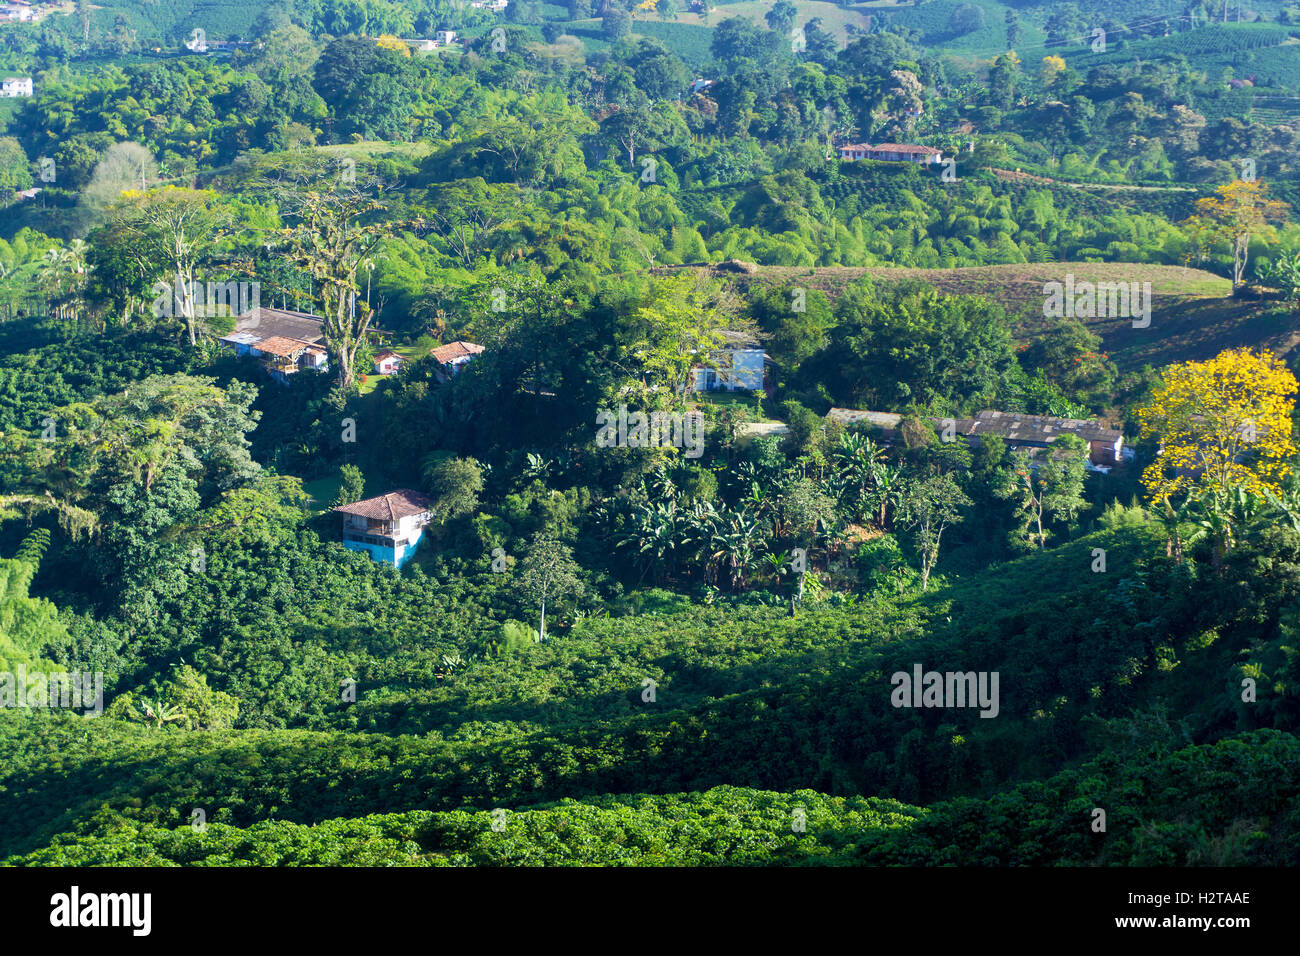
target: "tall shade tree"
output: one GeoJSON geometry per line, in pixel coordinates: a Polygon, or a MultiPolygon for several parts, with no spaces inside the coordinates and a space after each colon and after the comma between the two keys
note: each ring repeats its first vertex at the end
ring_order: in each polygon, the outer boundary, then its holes
{"type": "Polygon", "coordinates": [[[356,356],[365,341],[374,313],[359,292],[358,271],[383,239],[394,234],[394,224],[382,216],[388,206],[356,182],[355,167],[312,161],[279,167],[275,192],[289,225],[278,231],[279,240],[292,262],[311,276],[323,318],[322,333],[339,385],[346,390],[354,385],[356,356]]]}
{"type": "Polygon", "coordinates": [[[1239,489],[1251,495],[1279,494],[1291,458],[1298,452],[1292,434],[1292,417],[1298,385],[1294,375],[1270,351],[1229,350],[1205,362],[1185,362],[1167,368],[1147,403],[1137,410],[1141,439],[1157,443],[1157,456],[1144,471],[1142,481],[1150,499],[1160,508],[1169,508],[1171,500],[1193,498],[1218,518],[1215,564],[1232,545],[1231,503],[1239,489]]]}
{"type": "Polygon", "coordinates": [[[1288,204],[1269,198],[1267,185],[1257,180],[1237,180],[1217,188],[1214,195],[1197,200],[1194,214],[1181,224],[1187,229],[1196,255],[1203,259],[1211,245],[1220,242],[1228,243],[1233,252],[1233,293],[1242,287],[1252,237],[1267,237],[1275,232],[1270,222],[1282,219],[1288,204]]]}
{"type": "Polygon", "coordinates": [[[82,228],[91,228],[101,222],[112,205],[119,200],[123,192],[129,190],[145,191],[152,185],[156,185],[159,175],[158,164],[152,152],[145,146],[132,142],[119,142],[108,148],[94,168],[90,181],[82,193],[81,200],[82,228]]]}
{"type": "Polygon", "coordinates": [[[520,569],[520,586],[523,593],[540,607],[539,637],[543,642],[546,638],[546,612],[548,604],[579,594],[582,588],[578,565],[573,558],[571,549],[565,545],[552,533],[544,531],[534,536],[520,569]]]}
{"type": "Polygon", "coordinates": [[[174,284],[175,306],[185,324],[189,345],[197,345],[200,325],[196,312],[194,292],[196,268],[209,259],[230,219],[212,191],[166,186],[148,191],[126,190],[110,211],[111,222],[145,275],[174,284]]]}
{"type": "Polygon", "coordinates": [[[138,485],[147,494],[158,476],[174,463],[204,485],[210,497],[251,480],[260,469],[252,459],[245,434],[253,429],[259,413],[249,411],[257,390],[247,383],[233,382],[225,389],[218,388],[212,379],[180,375],[154,376],[132,384],[122,392],[51,410],[40,433],[7,432],[0,449],[0,518],[37,511],[56,511],[63,527],[74,536],[95,531],[114,485],[138,485]]]}
{"type": "Polygon", "coordinates": [[[903,509],[903,522],[912,531],[921,566],[922,591],[928,589],[928,581],[939,557],[942,535],[948,527],[963,520],[963,510],[973,503],[949,473],[939,473],[912,485],[903,509]]]}
{"type": "Polygon", "coordinates": [[[1050,533],[1045,527],[1045,521],[1054,518],[1071,522],[1086,505],[1084,497],[1087,445],[1077,436],[1067,434],[1058,438],[1042,461],[1037,463],[1026,453],[1013,453],[1012,464],[1001,474],[993,493],[998,497],[1011,500],[1015,504],[1018,524],[1017,536],[1043,549],[1050,533]]]}
{"type": "Polygon", "coordinates": [[[738,306],[731,295],[688,272],[671,278],[657,281],[634,315],[638,336],[631,350],[641,368],[643,386],[666,386],[676,401],[683,401],[691,386],[693,366],[711,363],[711,354],[723,345],[728,330],[742,336],[751,334],[752,325],[738,318],[738,306]]]}

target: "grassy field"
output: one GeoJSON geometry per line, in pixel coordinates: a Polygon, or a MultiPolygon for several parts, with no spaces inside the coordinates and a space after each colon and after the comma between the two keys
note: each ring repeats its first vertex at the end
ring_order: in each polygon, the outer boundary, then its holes
{"type": "Polygon", "coordinates": [[[868,276],[881,283],[917,278],[948,294],[981,294],[1002,305],[1013,318],[1013,331],[1018,340],[1027,341],[1042,333],[1047,324],[1042,314],[1044,284],[1072,274],[1077,282],[1151,282],[1152,314],[1150,327],[1136,329],[1129,318],[1093,318],[1086,323],[1102,339],[1104,348],[1121,371],[1161,366],[1180,361],[1208,359],[1225,349],[1238,347],[1267,348],[1284,357],[1300,346],[1300,316],[1275,300],[1231,299],[1231,280],[1203,270],[1173,266],[1126,263],[1070,263],[1066,262],[942,269],[760,266],[751,274],[715,272],[733,282],[741,293],[754,286],[801,287],[820,290],[835,301],[849,283],[868,276]]]}
{"type": "MultiPolygon", "coordinates": [[[[844,7],[822,0],[793,0],[799,12],[797,23],[804,23],[813,18],[821,18],[822,28],[834,34],[841,44],[845,42],[847,36],[846,27],[851,24],[866,30],[870,24],[871,11],[844,7]]],[[[742,0],[739,2],[716,6],[708,16],[692,13],[680,13],[674,22],[679,24],[712,27],[726,19],[736,17],[748,19],[762,26],[766,26],[763,16],[771,7],[771,3],[763,0],[742,0]]]]}
{"type": "Polygon", "coordinates": [[[1135,263],[1076,263],[1064,262],[1003,265],[940,269],[881,267],[836,267],[760,266],[751,274],[724,273],[742,285],[751,284],[787,286],[797,284],[822,291],[832,298],[837,298],[847,284],[865,276],[871,276],[881,280],[921,279],[946,292],[995,296],[1009,311],[1017,314],[1033,304],[1041,305],[1043,284],[1073,274],[1077,281],[1123,281],[1152,282],[1152,297],[1223,297],[1231,291],[1231,281],[1206,271],[1178,266],[1150,265],[1135,263]]]}
{"type": "MultiPolygon", "coordinates": [[[[338,494],[341,483],[341,475],[336,474],[303,482],[304,491],[312,498],[308,506],[312,514],[318,515],[329,510],[330,504],[338,494]]],[[[382,476],[364,471],[365,480],[363,494],[367,497],[377,495],[391,490],[391,484],[382,476]]]]}

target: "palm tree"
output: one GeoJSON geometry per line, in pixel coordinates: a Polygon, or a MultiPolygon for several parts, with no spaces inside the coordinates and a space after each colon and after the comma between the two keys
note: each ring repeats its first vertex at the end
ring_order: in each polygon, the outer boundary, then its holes
{"type": "Polygon", "coordinates": [[[852,518],[856,520],[862,515],[871,489],[875,483],[875,469],[884,462],[884,450],[869,437],[858,433],[849,432],[842,435],[839,446],[831,451],[831,457],[834,468],[834,483],[837,487],[837,497],[847,497],[850,505],[849,511],[852,518]]]}
{"type": "Polygon", "coordinates": [[[1300,491],[1293,489],[1283,491],[1279,494],[1265,488],[1262,494],[1263,499],[1268,508],[1265,512],[1266,517],[1284,520],[1295,532],[1300,532],[1300,491]]]}
{"type": "Polygon", "coordinates": [[[185,715],[181,712],[179,708],[163,701],[161,697],[151,700],[142,697],[138,706],[142,719],[156,730],[166,723],[185,719],[185,715]]]}
{"type": "Polygon", "coordinates": [[[548,477],[555,462],[531,452],[526,455],[526,461],[523,471],[523,476],[528,480],[537,479],[543,480],[548,477]]]}
{"type": "Polygon", "coordinates": [[[875,517],[881,530],[888,530],[890,525],[890,514],[891,510],[896,512],[905,500],[906,493],[905,482],[905,472],[901,466],[894,466],[881,461],[874,464],[871,471],[873,488],[871,495],[875,517]]]}
{"type": "Polygon", "coordinates": [[[676,498],[678,489],[664,464],[660,462],[655,471],[645,478],[645,484],[648,492],[655,498],[662,500],[671,500],[676,498]]]}
{"type": "Polygon", "coordinates": [[[743,512],[734,512],[727,515],[710,544],[711,556],[727,566],[731,585],[734,590],[744,590],[748,569],[755,559],[755,546],[765,526],[760,520],[743,512]]]}

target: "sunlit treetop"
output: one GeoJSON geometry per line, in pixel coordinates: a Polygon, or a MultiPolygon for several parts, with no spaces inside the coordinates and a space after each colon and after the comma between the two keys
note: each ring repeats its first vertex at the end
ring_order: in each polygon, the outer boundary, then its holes
{"type": "Polygon", "coordinates": [[[1142,438],[1159,442],[1158,456],[1144,471],[1143,484],[1155,501],[1187,492],[1223,494],[1238,486],[1253,494],[1277,490],[1297,449],[1292,436],[1292,413],[1298,386],[1295,376],[1269,351],[1254,352],[1245,348],[1226,351],[1208,361],[1182,363],[1168,367],[1148,403],[1137,411],[1142,438]]]}

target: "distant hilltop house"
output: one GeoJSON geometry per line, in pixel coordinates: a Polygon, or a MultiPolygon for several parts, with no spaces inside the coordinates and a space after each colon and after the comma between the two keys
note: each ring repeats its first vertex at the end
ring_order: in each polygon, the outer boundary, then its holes
{"type": "MultiPolygon", "coordinates": [[[[961,435],[971,446],[978,445],[983,435],[994,435],[1003,439],[1011,449],[1034,455],[1049,447],[1062,435],[1072,434],[1086,442],[1089,448],[1088,465],[1090,470],[1108,472],[1112,466],[1132,457],[1132,451],[1124,448],[1122,431],[1095,420],[1083,420],[989,410],[984,410],[972,419],[925,418],[941,434],[961,435]]],[[[826,418],[845,424],[863,423],[880,428],[886,441],[894,439],[903,416],[893,413],[832,408],[826,418]]]]}
{"type": "Polygon", "coordinates": [[[323,371],[328,370],[328,354],[321,344],[323,337],[321,317],[306,313],[259,307],[239,317],[234,331],[219,339],[239,356],[259,360],[273,379],[286,384],[290,376],[304,369],[323,371]]]}
{"type": "Polygon", "coordinates": [[[457,31],[451,30],[437,30],[433,38],[402,38],[402,42],[406,43],[415,49],[428,52],[456,44],[457,31]]]}
{"type": "Polygon", "coordinates": [[[714,85],[715,81],[697,77],[692,83],[689,88],[689,92],[693,93],[704,93],[714,85]]]}
{"type": "Polygon", "coordinates": [[[390,375],[395,373],[405,361],[402,355],[390,349],[385,349],[373,355],[375,373],[381,375],[390,375]]]}
{"type": "Polygon", "coordinates": [[[509,0],[473,0],[470,4],[471,8],[478,9],[486,9],[495,12],[500,12],[505,10],[509,4],[509,0]]]}
{"type": "Polygon", "coordinates": [[[31,97],[34,91],[32,77],[7,77],[0,80],[0,97],[31,97]]]}
{"type": "Polygon", "coordinates": [[[242,40],[208,40],[204,46],[204,51],[214,53],[228,53],[237,49],[249,48],[253,45],[252,41],[242,40]]]}
{"type": "Polygon", "coordinates": [[[431,500],[427,495],[408,489],[400,489],[389,493],[332,509],[343,516],[342,542],[347,549],[367,552],[373,560],[400,568],[412,557],[431,518],[431,500]]]}
{"type": "Polygon", "coordinates": [[[865,143],[843,145],[838,148],[841,159],[850,161],[865,160],[908,162],[923,164],[935,164],[943,162],[942,151],[933,147],[914,145],[905,145],[886,143],[873,146],[865,143]]]}
{"type": "Polygon", "coordinates": [[[36,18],[35,12],[29,3],[22,2],[22,0],[14,0],[14,2],[0,4],[0,21],[9,21],[30,22],[36,18]]]}
{"type": "Polygon", "coordinates": [[[724,345],[711,355],[713,366],[697,366],[694,370],[693,390],[698,391],[764,391],[768,385],[766,371],[772,361],[755,339],[743,333],[724,332],[724,345]]]}
{"type": "Polygon", "coordinates": [[[444,381],[448,380],[456,374],[467,364],[486,350],[483,346],[468,342],[460,341],[455,341],[445,345],[431,349],[429,353],[440,366],[440,376],[444,381]]]}

